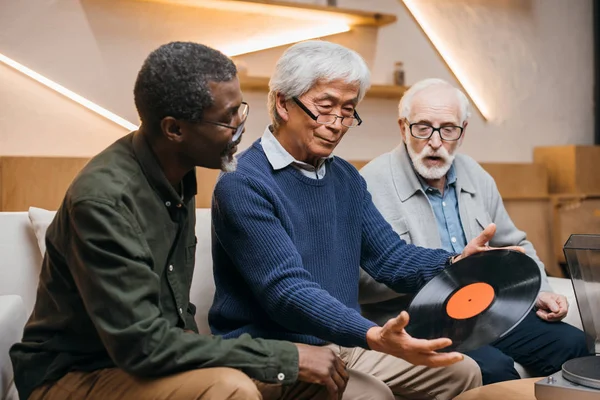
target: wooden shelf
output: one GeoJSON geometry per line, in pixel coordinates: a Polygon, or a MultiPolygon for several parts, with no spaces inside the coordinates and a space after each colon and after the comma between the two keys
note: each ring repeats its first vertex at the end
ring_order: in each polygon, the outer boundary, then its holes
{"type": "Polygon", "coordinates": [[[238,12],[261,14],[278,17],[293,17],[303,19],[319,19],[323,20],[329,17],[345,19],[348,24],[352,26],[382,26],[394,23],[397,19],[395,15],[391,14],[376,13],[326,6],[298,3],[291,1],[249,0],[137,0],[139,1],[154,2],[166,4],[189,6],[238,12]]]}
{"type": "MultiPolygon", "coordinates": [[[[366,95],[367,98],[374,98],[399,100],[408,88],[404,86],[384,85],[372,85],[366,95]]],[[[239,78],[242,91],[257,92],[268,92],[269,88],[268,87],[269,77],[259,77],[245,76],[241,75],[239,78]]]]}

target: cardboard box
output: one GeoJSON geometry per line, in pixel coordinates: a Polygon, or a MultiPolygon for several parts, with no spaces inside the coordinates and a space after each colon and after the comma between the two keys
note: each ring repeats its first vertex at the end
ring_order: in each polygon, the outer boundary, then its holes
{"type": "Polygon", "coordinates": [[[543,147],[534,147],[534,162],[546,166],[549,176],[549,192],[555,194],[573,194],[600,195],[600,146],[580,146],[571,145],[567,146],[543,147]]]}
{"type": "Polygon", "coordinates": [[[508,199],[503,201],[506,209],[513,222],[517,228],[525,232],[528,240],[532,243],[540,260],[544,263],[548,276],[561,277],[565,276],[559,265],[555,254],[554,243],[552,231],[552,204],[550,198],[544,199],[522,200],[515,199],[513,200],[508,199]]]}
{"type": "Polygon", "coordinates": [[[563,251],[564,245],[571,234],[600,234],[600,196],[594,197],[562,196],[557,196],[553,198],[554,215],[553,222],[554,225],[553,230],[555,237],[555,252],[557,259],[560,263],[566,263],[563,251]]]}
{"type": "Polygon", "coordinates": [[[481,163],[480,165],[493,177],[500,193],[503,199],[534,199],[547,198],[548,194],[548,172],[544,165],[529,163],[481,163]]]}

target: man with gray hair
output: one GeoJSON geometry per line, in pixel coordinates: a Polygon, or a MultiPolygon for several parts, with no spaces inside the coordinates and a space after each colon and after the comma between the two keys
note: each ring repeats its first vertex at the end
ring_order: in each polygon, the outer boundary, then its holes
{"type": "MultiPolygon", "coordinates": [[[[361,170],[377,208],[400,236],[408,243],[431,248],[443,248],[451,252],[461,252],[470,239],[477,237],[490,223],[496,224],[496,234],[490,241],[491,246],[521,246],[538,265],[543,276],[542,285],[534,310],[510,333],[490,345],[468,353],[480,366],[484,384],[520,378],[514,367],[514,359],[527,368],[536,376],[548,375],[557,371],[567,359],[587,355],[583,332],[560,321],[567,315],[568,305],[565,296],[553,293],[547,281],[543,265],[525,234],[516,228],[507,213],[493,179],[478,163],[468,156],[455,153],[464,139],[470,113],[468,100],[462,92],[441,79],[426,79],[415,84],[404,95],[399,106],[399,124],[403,142],[395,149],[374,159],[361,170]]],[[[374,281],[367,272],[361,271],[360,299],[363,314],[375,321],[384,321],[406,308],[411,297],[401,295],[374,281]]]]}
{"type": "Polygon", "coordinates": [[[213,251],[216,294],[208,317],[213,333],[231,338],[247,333],[254,337],[277,339],[330,347],[345,363],[350,377],[344,399],[389,399],[410,397],[448,399],[481,384],[480,372],[473,360],[457,353],[439,353],[435,351],[450,345],[450,339],[421,340],[410,337],[404,329],[408,322],[408,314],[404,311],[380,326],[360,315],[358,301],[358,282],[360,266],[374,279],[400,292],[415,292],[451,262],[486,249],[485,244],[493,237],[494,227],[490,226],[458,253],[421,248],[404,243],[376,209],[363,179],[353,165],[331,154],[348,130],[362,124],[356,107],[369,87],[370,73],[363,59],[354,51],[326,41],[310,41],[291,46],[279,60],[270,81],[269,106],[272,124],[265,129],[263,136],[239,157],[236,172],[222,174],[215,188],[212,210],[213,224],[213,251]]]}
{"type": "Polygon", "coordinates": [[[228,341],[212,335],[199,335],[195,320],[195,307],[190,301],[190,291],[195,263],[196,167],[227,170],[235,169],[234,155],[243,133],[249,107],[243,100],[235,64],[216,49],[193,42],[171,42],[156,49],[145,60],[137,76],[134,88],[135,104],[142,123],[138,130],[121,138],[89,161],[70,186],[59,209],[46,234],[46,246],[34,311],[25,327],[22,341],[12,346],[10,353],[17,389],[22,400],[62,400],[66,399],[109,400],[147,399],[160,400],[260,400],[296,399],[328,394],[324,386],[343,386],[347,378],[343,363],[326,348],[273,340],[255,339],[246,334],[228,341]]]}

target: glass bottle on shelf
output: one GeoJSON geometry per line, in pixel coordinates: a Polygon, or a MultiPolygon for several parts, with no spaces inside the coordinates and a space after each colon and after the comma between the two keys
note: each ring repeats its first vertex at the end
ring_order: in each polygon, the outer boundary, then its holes
{"type": "Polygon", "coordinates": [[[396,62],[394,65],[393,78],[394,76],[394,84],[398,86],[404,86],[405,84],[405,75],[404,71],[403,62],[396,62]]]}

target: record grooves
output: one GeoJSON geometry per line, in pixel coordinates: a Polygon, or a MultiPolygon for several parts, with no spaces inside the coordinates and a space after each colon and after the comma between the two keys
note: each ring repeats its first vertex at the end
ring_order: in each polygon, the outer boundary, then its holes
{"type": "Polygon", "coordinates": [[[541,286],[541,274],[535,261],[523,253],[507,250],[491,250],[470,256],[451,265],[426,284],[413,299],[408,309],[410,322],[405,330],[412,336],[418,338],[432,339],[444,337],[453,340],[452,345],[441,351],[455,351],[466,352],[488,344],[503,336],[521,321],[533,307],[541,286]]]}

